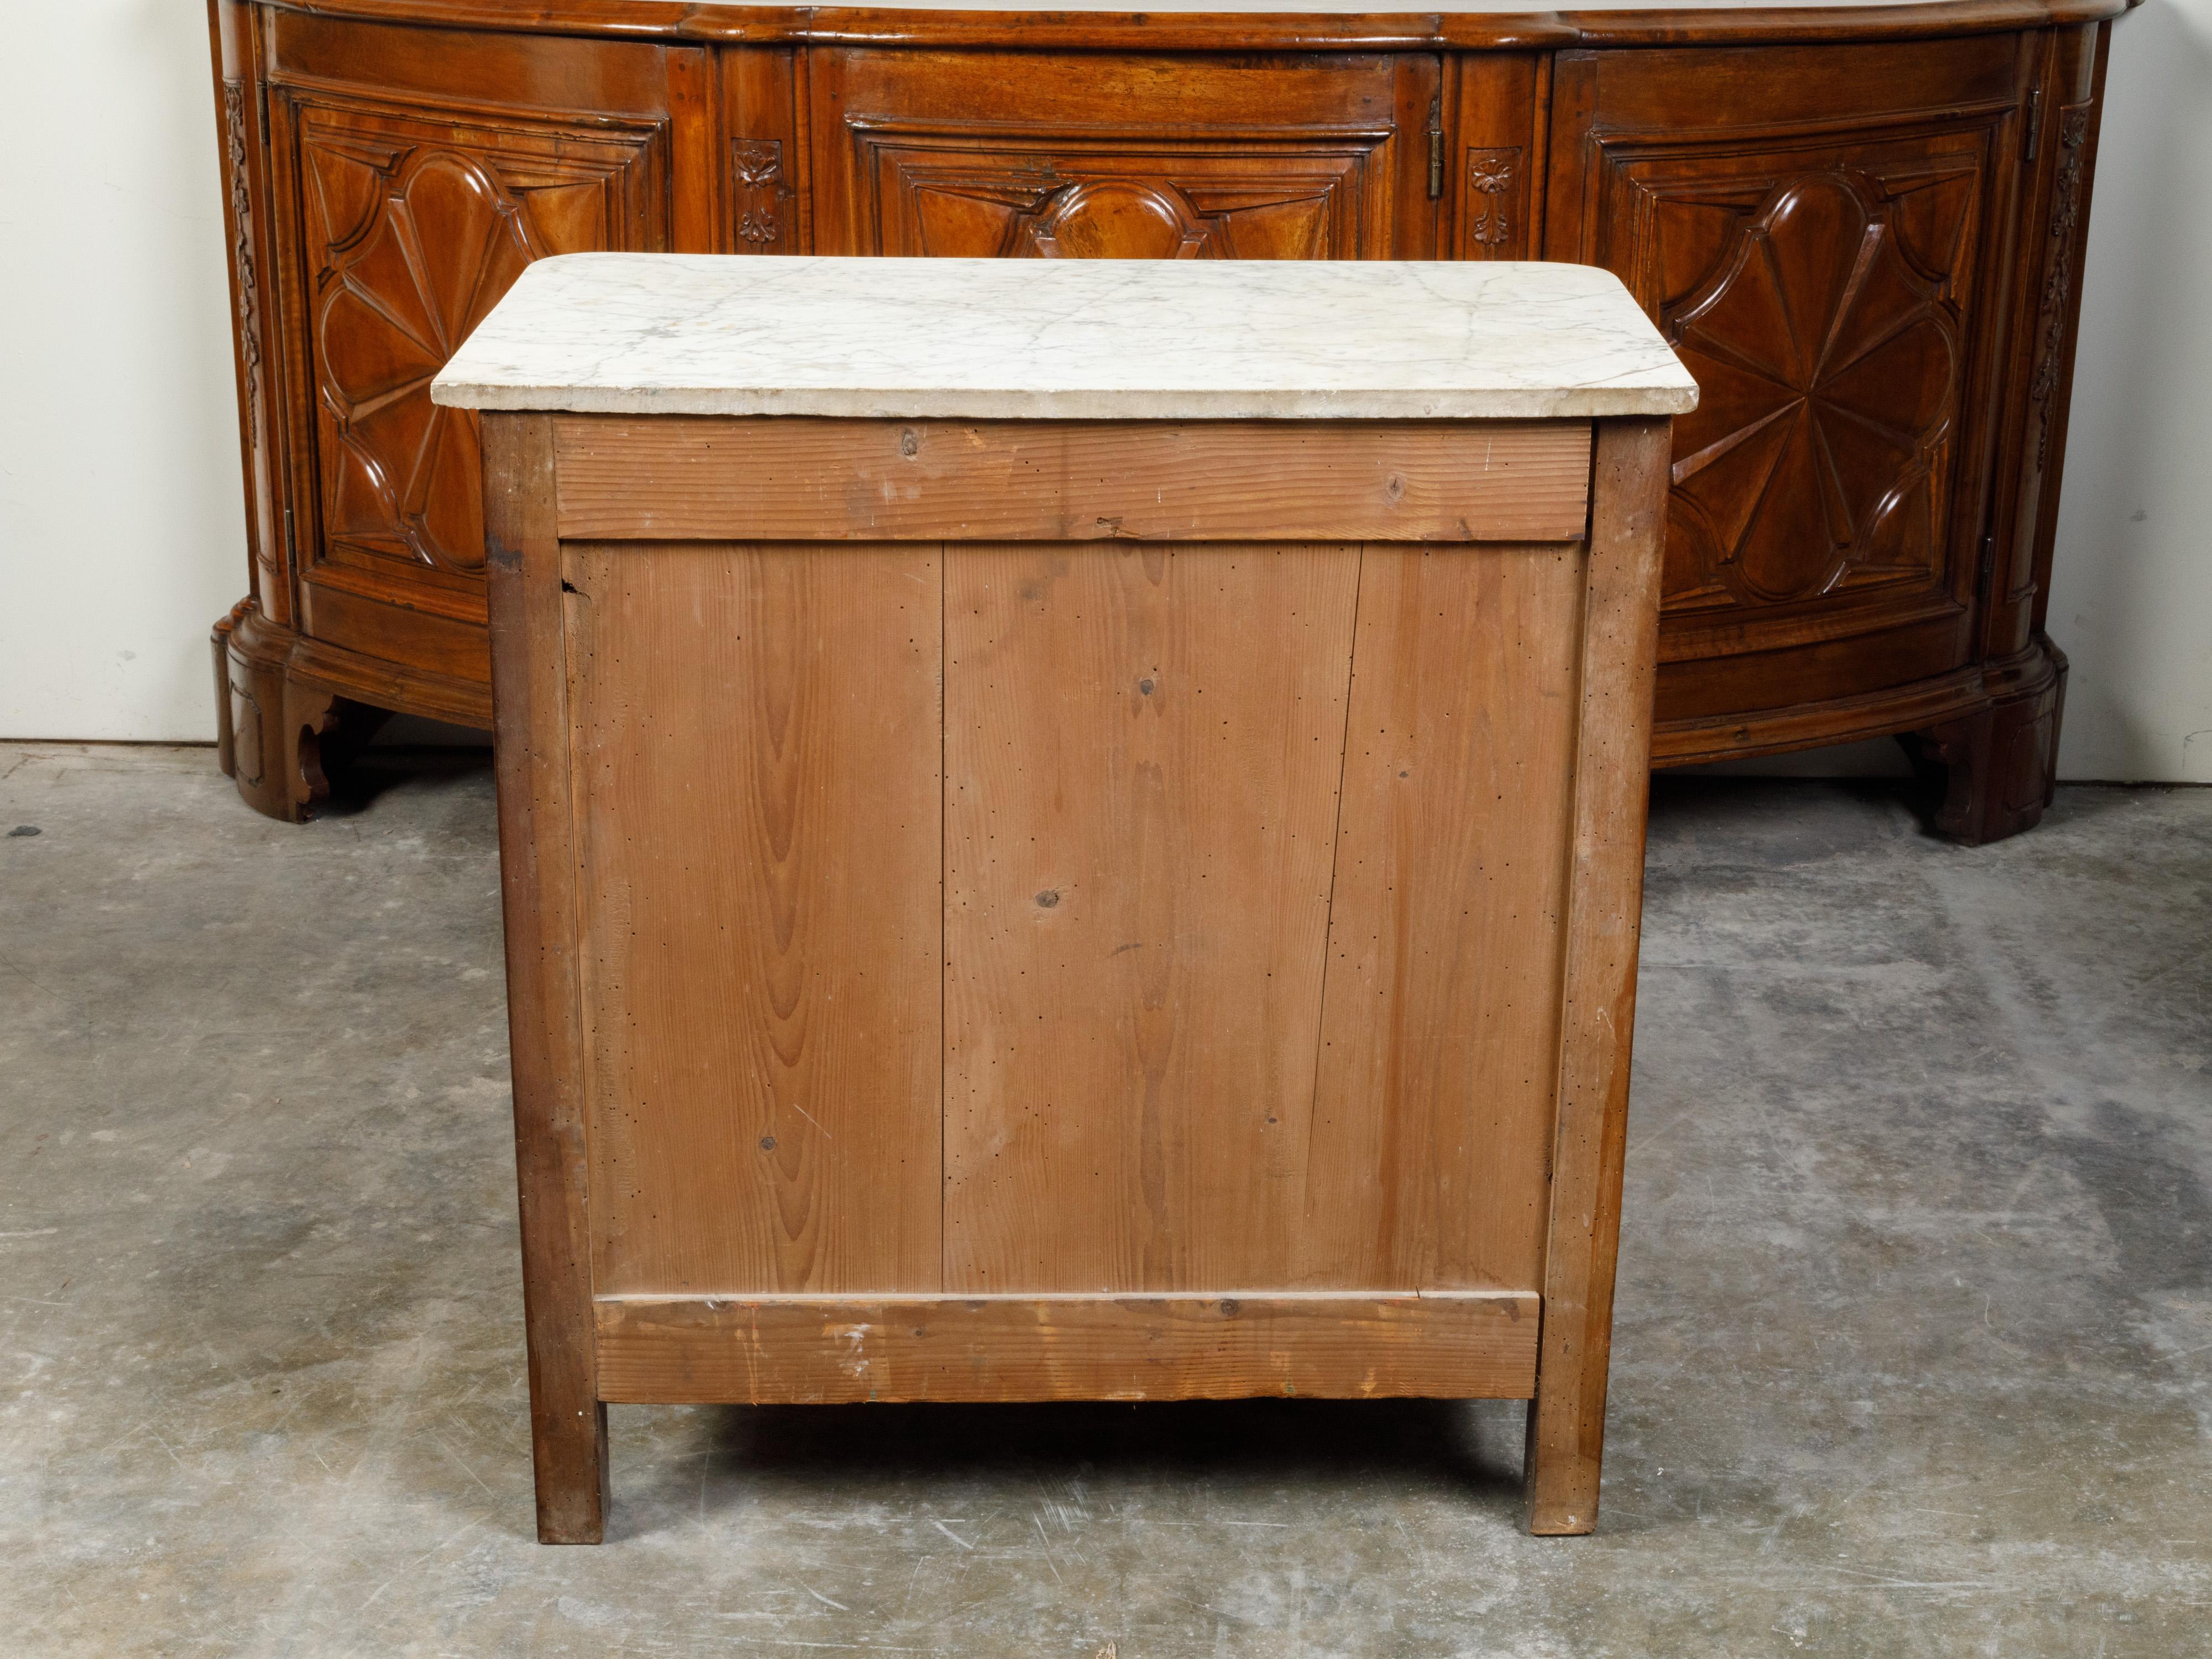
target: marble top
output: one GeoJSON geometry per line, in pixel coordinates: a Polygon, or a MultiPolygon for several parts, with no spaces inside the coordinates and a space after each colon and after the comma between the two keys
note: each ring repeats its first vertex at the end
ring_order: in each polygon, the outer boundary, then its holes
{"type": "Polygon", "coordinates": [[[1563,418],[1683,413],[1696,404],[1697,386],[1615,276],[1593,267],[1548,263],[970,260],[592,253],[550,258],[531,265],[432,384],[436,403],[483,409],[911,418],[1563,418]]]}

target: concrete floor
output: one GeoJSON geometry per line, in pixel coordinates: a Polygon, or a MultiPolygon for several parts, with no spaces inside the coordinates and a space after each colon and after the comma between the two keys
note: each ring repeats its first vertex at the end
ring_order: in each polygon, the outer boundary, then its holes
{"type": "Polygon", "coordinates": [[[1978,852],[1929,840],[1891,783],[1662,783],[1655,815],[1607,1477],[1596,1537],[1532,1540],[1516,1528],[1519,1407],[1410,1403],[1065,1407],[616,1408],[611,1541],[592,1551],[532,1542],[489,776],[465,755],[392,778],[359,810],[300,830],[254,817],[201,750],[0,747],[0,1652],[8,1655],[667,1655],[835,1652],[1182,1659],[1191,1656],[2145,1656],[2212,1653],[2212,791],[2065,790],[2040,830],[1978,852]]]}

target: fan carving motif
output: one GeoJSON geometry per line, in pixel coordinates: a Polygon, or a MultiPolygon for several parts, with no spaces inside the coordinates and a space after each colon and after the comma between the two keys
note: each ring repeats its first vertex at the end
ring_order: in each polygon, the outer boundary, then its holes
{"type": "Polygon", "coordinates": [[[465,486],[474,480],[477,438],[472,415],[430,404],[428,383],[467,335],[538,253],[519,208],[471,157],[453,151],[423,149],[399,157],[382,179],[368,224],[356,240],[333,252],[319,310],[319,394],[349,465],[335,480],[329,507],[331,532],[396,532],[418,561],[449,569],[480,566],[480,510],[472,511],[465,486]]]}
{"type": "Polygon", "coordinates": [[[1881,183],[1842,168],[1784,181],[1738,223],[1706,279],[1662,313],[1668,336],[1701,386],[1700,409],[1678,423],[1669,537],[1670,599],[1775,602],[1808,598],[1857,582],[1928,574],[1940,561],[1948,455],[1955,418],[1962,354],[1958,313],[1943,261],[1959,245],[1955,215],[1941,258],[1911,245],[1881,183]]]}
{"type": "Polygon", "coordinates": [[[319,259],[312,291],[323,544],[465,576],[482,571],[482,524],[476,419],[471,412],[434,406],[428,392],[435,374],[532,261],[548,254],[605,248],[628,240],[645,140],[519,128],[483,133],[481,143],[432,137],[410,118],[309,108],[301,144],[319,259]]]}

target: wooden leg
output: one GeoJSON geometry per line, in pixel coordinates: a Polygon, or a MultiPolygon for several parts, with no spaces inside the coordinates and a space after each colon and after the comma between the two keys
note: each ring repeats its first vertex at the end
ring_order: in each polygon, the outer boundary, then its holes
{"type": "Polygon", "coordinates": [[[1942,726],[1907,736],[1906,747],[1926,774],[1942,773],[1945,794],[1935,820],[1940,832],[1968,846],[1988,844],[2036,825],[2052,798],[2066,673],[2065,658],[2045,644],[2051,667],[2041,684],[2022,695],[2007,697],[1942,726]]]}
{"type": "MultiPolygon", "coordinates": [[[[1527,1528],[1535,1535],[1579,1535],[1592,1533],[1597,1522],[1609,1364],[1611,1285],[1608,1274],[1601,1309],[1583,1310],[1577,1322],[1589,1336],[1579,1352],[1565,1339],[1555,1343],[1547,1334],[1543,1343],[1536,1396],[1528,1401],[1523,1470],[1523,1498],[1527,1528]]],[[[1616,1218],[1619,1188],[1613,1187],[1616,1218]]]]}
{"type": "Polygon", "coordinates": [[[217,756],[219,770],[227,777],[237,779],[237,738],[230,653],[230,635],[250,606],[251,599],[242,600],[213,626],[211,641],[217,722],[217,756]]]}
{"type": "Polygon", "coordinates": [[[1594,465],[1582,697],[1572,836],[1573,901],[1566,922],[1565,1001],[1561,1028],[1550,1218],[1544,1270],[1536,1391],[1530,1406],[1525,1478],[1528,1529],[1539,1534],[1587,1534],[1595,1526],[1602,1447],[1636,993],[1660,570],[1671,432],[1664,420],[1601,422],[1594,465]]]}
{"type": "Polygon", "coordinates": [[[290,697],[286,667],[293,635],[269,627],[250,599],[215,624],[214,637],[217,673],[219,763],[247,804],[267,816],[297,823],[305,817],[304,788],[296,788],[296,734],[291,728],[290,697]]]}
{"type": "Polygon", "coordinates": [[[598,1394],[590,1235],[586,1222],[587,1159],[579,1084],[581,1044],[576,961],[575,864],[570,842],[566,744],[531,741],[534,733],[568,731],[560,552],[552,516],[551,420],[544,416],[495,415],[483,421],[488,576],[495,732],[495,754],[526,1329],[539,1536],[544,1543],[599,1543],[608,1507],[605,1413],[598,1394]]]}
{"type": "Polygon", "coordinates": [[[324,689],[294,684],[288,687],[286,738],[289,744],[289,781],[293,789],[296,823],[312,818],[333,793],[333,779],[343,780],[350,763],[391,716],[389,711],[353,701],[324,689]]]}
{"type": "Polygon", "coordinates": [[[289,665],[298,635],[268,624],[250,599],[216,623],[213,636],[218,715],[218,764],[247,803],[265,815],[294,823],[306,822],[331,793],[331,781],[389,716],[388,712],[341,696],[329,689],[295,678],[289,665]]]}
{"type": "Polygon", "coordinates": [[[1556,1230],[1554,1248],[1569,1259],[1565,1272],[1547,1270],[1536,1396],[1529,1401],[1522,1490],[1528,1528],[1537,1535],[1576,1535],[1593,1532],[1597,1516],[1607,1397],[1614,1269],[1613,1246],[1618,1237],[1625,1140],[1616,1121],[1603,1131],[1589,1201],[1593,1249],[1565,1249],[1556,1230]]]}
{"type": "Polygon", "coordinates": [[[604,1404],[594,1401],[578,1405],[569,1399],[541,1399],[538,1369],[533,1364],[532,1413],[538,1540],[544,1545],[595,1545],[602,1542],[610,1502],[606,1411],[604,1404]]]}
{"type": "Polygon", "coordinates": [[[1527,1402],[1522,1493],[1526,1523],[1532,1534],[1542,1536],[1583,1535],[1594,1531],[1598,1481],[1601,1463],[1601,1444],[1585,1458],[1574,1448],[1548,1455],[1544,1449],[1542,1398],[1539,1396],[1527,1402]]]}

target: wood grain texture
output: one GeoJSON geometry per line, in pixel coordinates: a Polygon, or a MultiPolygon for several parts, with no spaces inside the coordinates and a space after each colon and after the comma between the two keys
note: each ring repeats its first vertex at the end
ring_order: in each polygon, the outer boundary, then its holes
{"type": "Polygon", "coordinates": [[[465,446],[422,442],[420,397],[383,394],[435,366],[435,343],[477,289],[487,249],[596,246],[1117,257],[1547,257],[1607,264],[1691,348],[1704,341],[1705,422],[1686,439],[1656,752],[1670,764],[1923,731],[1954,775],[1941,827],[1972,841],[2035,823],[2054,768],[2063,657],[2044,629],[2080,282],[2045,302],[2054,246],[2075,249],[2090,212],[2101,85],[2092,70],[2126,0],[1937,0],[1910,5],[1416,15],[901,11],[620,0],[302,0],[287,3],[217,5],[218,154],[230,216],[254,619],[229,635],[230,682],[258,699],[270,766],[240,790],[259,811],[300,817],[297,731],[277,711],[327,696],[447,719],[486,720],[481,628],[439,607],[482,582],[467,530],[465,446]],[[1991,730],[2033,705],[2033,741],[1959,744],[1960,722],[1991,730]],[[348,204],[382,227],[332,241],[348,204]],[[2027,161],[2030,95],[2040,92],[2041,148],[2027,161]],[[500,234],[485,242],[480,208],[498,202],[500,234]]]}
{"type": "Polygon", "coordinates": [[[1327,981],[1298,1270],[1292,1282],[1536,1288],[1547,1224],[1545,1186],[1556,1069],[1559,955],[1584,560],[1579,550],[1497,547],[1440,551],[1369,546],[1364,562],[1333,888],[1327,981]]]}
{"type": "Polygon", "coordinates": [[[720,418],[564,416],[556,422],[561,532],[563,538],[921,540],[1580,540],[1587,526],[1589,422],[1163,422],[850,421],[791,416],[720,418]]]}
{"type": "Polygon", "coordinates": [[[933,548],[849,546],[831,556],[784,545],[602,546],[567,547],[580,859],[592,873],[580,916],[600,1291],[914,1291],[939,1285],[940,1030],[939,570],[933,548]]]}
{"type": "Polygon", "coordinates": [[[570,805],[558,546],[552,535],[553,489],[550,422],[538,415],[501,415],[484,421],[484,494],[496,732],[495,766],[526,1334],[538,1536],[545,1543],[596,1543],[602,1538],[608,1501],[605,1415],[598,1391],[593,1347],[587,1143],[579,1085],[580,1039],[575,972],[576,866],[569,837],[570,805]]]}
{"type": "Polygon", "coordinates": [[[1668,763],[1763,753],[1911,731],[1952,775],[1938,828],[1971,843],[2034,823],[2052,775],[2063,653],[2026,631],[2022,574],[2035,532],[2014,511],[2034,490],[2034,445],[2020,441],[2037,402],[2029,357],[2046,288],[2039,258],[2066,214],[2045,192],[2068,100],[2049,70],[2103,31],[1968,34],[1904,43],[1877,27],[1860,43],[1715,50],[1698,18],[1681,15],[1675,49],[1558,57],[1546,255],[1601,264],[1622,276],[1701,383],[1700,408],[1675,426],[1656,753],[1668,763]],[[2015,745],[1959,742],[2032,708],[2036,738],[2015,745]],[[2041,84],[2043,133],[2028,163],[2029,97],[2041,84]]]}
{"type": "Polygon", "coordinates": [[[618,33],[625,38],[878,45],[915,44],[1184,52],[1213,50],[1334,52],[1399,49],[1516,50],[1716,42],[1906,39],[2032,29],[2106,19],[2126,10],[2134,0],[1933,0],[1911,4],[1432,13],[1251,13],[974,10],[949,7],[945,11],[785,4],[699,3],[697,0],[542,0],[522,10],[494,0],[277,0],[345,17],[400,19],[511,31],[618,33]]]}
{"type": "Polygon", "coordinates": [[[1436,212],[1425,190],[1425,130],[1439,90],[1441,64],[1425,53],[1269,57],[1252,51],[1248,14],[1233,58],[1085,51],[1079,73],[1038,74],[1034,37],[1012,52],[984,51],[951,19],[956,36],[888,51],[825,49],[806,52],[819,253],[1139,258],[1433,258],[1436,212]]]}
{"type": "Polygon", "coordinates": [[[1202,1399],[1255,1396],[1526,1398],[1534,1386],[1539,1319],[1533,1294],[1375,1295],[1124,1297],[602,1300],[597,1306],[600,1384],[611,1401],[756,1403],[1202,1399]]]}
{"type": "Polygon", "coordinates": [[[1571,862],[1558,1070],[1558,1115],[1543,1284],[1544,1322],[1538,1393],[1530,1408],[1526,1475],[1528,1525],[1537,1534],[1589,1533],[1596,1524],[1634,1016],[1648,789],[1648,767],[1670,430],[1665,420],[1600,422],[1582,647],[1583,664],[1572,763],[1571,862]]]}
{"type": "Polygon", "coordinates": [[[1113,547],[952,547],[946,564],[945,1226],[947,1291],[1165,1291],[1286,1284],[1299,1226],[1358,553],[1346,546],[1113,547]]]}

